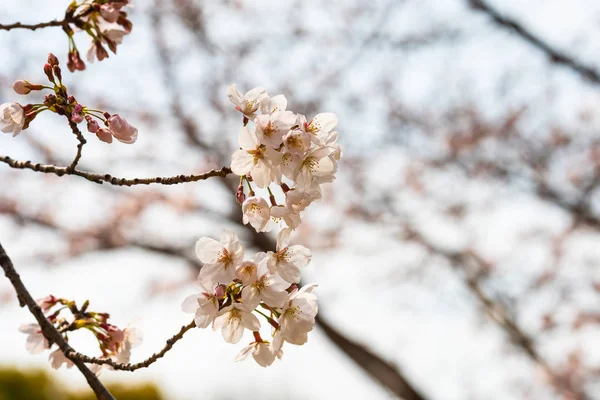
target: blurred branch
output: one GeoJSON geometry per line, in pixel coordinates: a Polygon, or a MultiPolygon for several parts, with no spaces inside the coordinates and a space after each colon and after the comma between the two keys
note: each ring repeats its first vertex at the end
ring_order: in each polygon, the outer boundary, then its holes
{"type": "Polygon", "coordinates": [[[535,347],[534,340],[519,327],[517,323],[506,309],[486,295],[479,284],[478,273],[489,269],[489,264],[482,257],[472,250],[461,252],[444,249],[435,245],[416,230],[409,226],[405,226],[406,239],[411,240],[421,245],[431,253],[445,258],[455,271],[459,272],[463,276],[467,286],[483,307],[487,315],[494,321],[506,332],[513,343],[521,349],[537,364],[546,375],[554,389],[565,398],[575,400],[585,400],[590,399],[582,389],[576,390],[573,385],[552,369],[548,363],[535,347]],[[474,263],[478,271],[474,273],[467,271],[466,265],[474,263]]]}
{"type": "MultiPolygon", "coordinates": [[[[66,341],[61,334],[46,318],[43,312],[24,285],[12,262],[0,243],[0,265],[3,269],[7,278],[8,278],[15,289],[21,307],[27,306],[29,310],[38,322],[43,334],[50,343],[55,343],[66,356],[70,353],[75,351],[72,348],[66,341]]],[[[102,384],[94,373],[81,360],[71,359],[86,379],[90,387],[94,392],[99,400],[116,400],[111,394],[102,384]]]]}
{"type": "Polygon", "coordinates": [[[548,56],[551,62],[565,66],[596,85],[600,85],[600,72],[592,67],[584,64],[578,60],[553,47],[540,38],[529,31],[516,21],[501,14],[484,0],[467,0],[468,4],[473,8],[487,14],[496,24],[513,32],[532,45],[543,52],[548,56]]]}
{"type": "Polygon", "coordinates": [[[194,175],[180,175],[169,177],[137,178],[130,179],[114,177],[109,174],[99,174],[70,168],[73,164],[68,167],[60,167],[53,165],[34,164],[30,161],[18,161],[6,156],[0,156],[0,162],[3,162],[16,169],[29,169],[38,172],[54,174],[60,177],[67,175],[73,175],[82,177],[95,183],[101,184],[104,182],[117,186],[127,186],[156,184],[171,185],[199,181],[218,176],[224,177],[231,173],[231,169],[227,167],[223,167],[218,170],[213,169],[205,173],[194,175]]]}

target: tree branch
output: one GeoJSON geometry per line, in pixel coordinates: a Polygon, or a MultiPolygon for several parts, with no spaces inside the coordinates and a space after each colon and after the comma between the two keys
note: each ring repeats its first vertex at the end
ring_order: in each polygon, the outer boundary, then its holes
{"type": "Polygon", "coordinates": [[[13,29],[26,29],[34,31],[38,29],[49,27],[61,27],[68,23],[64,18],[63,20],[54,20],[46,22],[35,24],[23,24],[19,22],[11,24],[0,24],[0,30],[4,30],[9,31],[13,29]]]}
{"type": "Polygon", "coordinates": [[[69,172],[73,172],[82,156],[82,150],[87,141],[81,132],[78,128],[76,123],[72,121],[71,116],[67,115],[67,119],[70,127],[73,133],[76,137],[78,141],[77,152],[75,157],[70,165],[65,169],[69,172]]]}
{"type": "Polygon", "coordinates": [[[79,176],[95,183],[101,184],[104,182],[117,186],[127,186],[156,184],[171,185],[199,181],[218,176],[224,177],[232,173],[230,167],[223,167],[218,170],[214,169],[204,173],[195,175],[178,175],[170,177],[136,178],[130,179],[114,177],[109,174],[101,174],[78,170],[67,167],[60,167],[53,165],[34,164],[30,161],[18,161],[6,156],[0,156],[0,162],[3,162],[16,169],[29,169],[38,172],[54,174],[60,177],[67,175],[79,176]]]}
{"type": "MultiPolygon", "coordinates": [[[[29,310],[41,327],[43,334],[50,343],[55,343],[66,356],[74,351],[55,327],[46,318],[43,312],[24,285],[12,262],[0,243],[0,264],[5,274],[15,289],[21,307],[27,306],[29,310]]],[[[76,359],[71,359],[85,377],[89,385],[99,400],[116,400],[99,380],[97,376],[87,367],[83,361],[76,359]]]]}
{"type": "Polygon", "coordinates": [[[467,0],[468,4],[474,9],[478,10],[490,16],[495,23],[500,26],[513,32],[538,49],[547,54],[551,62],[559,64],[572,70],[585,79],[597,85],[600,85],[600,72],[594,68],[584,64],[578,60],[555,48],[525,28],[516,21],[508,17],[503,16],[495,9],[483,0],[467,0]]]}
{"type": "Polygon", "coordinates": [[[192,322],[182,327],[178,333],[166,341],[165,347],[160,351],[154,354],[144,361],[134,364],[129,363],[125,364],[115,362],[111,359],[105,359],[89,357],[85,355],[78,353],[73,350],[67,355],[72,360],[76,359],[86,363],[90,363],[100,365],[110,365],[113,369],[133,372],[135,370],[148,367],[159,359],[163,357],[167,352],[171,350],[174,344],[178,341],[182,339],[185,333],[196,326],[195,322],[193,320],[192,322]]]}

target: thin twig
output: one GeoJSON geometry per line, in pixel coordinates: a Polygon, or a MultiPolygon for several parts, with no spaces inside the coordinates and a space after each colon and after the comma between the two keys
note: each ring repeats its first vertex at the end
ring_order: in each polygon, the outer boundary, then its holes
{"type": "Polygon", "coordinates": [[[223,167],[218,170],[214,169],[201,174],[183,175],[179,175],[168,177],[138,178],[127,179],[115,177],[109,174],[100,174],[74,169],[69,171],[69,167],[61,167],[53,165],[34,164],[30,161],[18,161],[6,156],[0,156],[0,162],[4,162],[11,167],[17,169],[29,169],[38,172],[53,174],[61,177],[65,175],[70,175],[79,176],[95,183],[101,184],[104,182],[117,186],[127,186],[157,184],[167,185],[171,185],[204,180],[213,177],[224,177],[232,173],[230,167],[223,167]]]}
{"type": "Polygon", "coordinates": [[[72,351],[67,355],[71,359],[76,359],[86,363],[101,365],[108,365],[117,370],[130,371],[132,372],[139,369],[148,367],[162,357],[169,351],[170,351],[175,343],[182,339],[185,333],[196,326],[195,322],[193,321],[187,325],[181,327],[180,331],[172,337],[166,341],[165,347],[160,351],[154,354],[144,361],[135,364],[127,363],[128,364],[114,362],[112,359],[104,359],[91,357],[72,351]]]}
{"type": "Polygon", "coordinates": [[[64,18],[63,20],[54,20],[46,22],[35,24],[23,24],[19,22],[11,24],[0,24],[0,30],[4,30],[8,31],[14,29],[26,29],[34,31],[41,28],[52,27],[61,27],[68,23],[64,18]]]}
{"type": "Polygon", "coordinates": [[[547,54],[551,61],[569,68],[584,78],[595,84],[600,85],[600,72],[592,67],[584,64],[578,60],[555,48],[540,38],[529,31],[516,21],[501,14],[483,0],[467,0],[468,4],[475,9],[483,12],[492,18],[496,24],[510,30],[535,47],[547,54]]]}
{"type": "Polygon", "coordinates": [[[73,172],[82,156],[82,151],[83,147],[87,142],[85,138],[75,122],[73,122],[70,116],[67,116],[70,128],[78,140],[77,151],[76,155],[71,164],[66,168],[68,172],[73,172]]]}
{"type": "MultiPolygon", "coordinates": [[[[43,312],[24,285],[12,262],[0,243],[0,264],[5,274],[15,289],[21,307],[27,306],[32,315],[34,316],[41,328],[43,334],[49,342],[57,344],[61,351],[67,356],[74,351],[55,327],[46,318],[43,312]]],[[[103,400],[116,400],[99,380],[97,376],[87,367],[83,361],[76,359],[71,359],[82,373],[98,399],[103,400]]]]}

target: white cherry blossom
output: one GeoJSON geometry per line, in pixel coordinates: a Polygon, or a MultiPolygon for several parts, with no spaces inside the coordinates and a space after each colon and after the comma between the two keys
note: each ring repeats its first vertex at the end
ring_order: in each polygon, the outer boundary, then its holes
{"type": "Polygon", "coordinates": [[[66,357],[60,348],[52,352],[49,356],[49,360],[51,367],[55,369],[59,369],[63,364],[65,364],[67,369],[71,368],[74,365],[72,361],[66,357]]]}
{"type": "Polygon", "coordinates": [[[262,101],[260,105],[260,109],[263,114],[271,114],[278,111],[286,111],[287,105],[287,100],[284,95],[280,94],[269,98],[262,101]]]}
{"type": "Polygon", "coordinates": [[[258,232],[264,232],[268,230],[268,226],[270,219],[270,209],[266,200],[262,198],[254,196],[246,198],[242,205],[243,221],[244,225],[249,223],[258,232]]]}
{"type": "Polygon", "coordinates": [[[289,111],[277,111],[271,114],[258,115],[255,120],[256,126],[256,134],[260,143],[277,149],[283,141],[283,137],[296,122],[296,115],[289,111]]]}
{"type": "Polygon", "coordinates": [[[238,90],[235,84],[230,84],[227,89],[227,94],[230,101],[236,106],[234,107],[248,118],[252,119],[256,116],[262,101],[268,101],[268,96],[265,89],[261,87],[257,87],[249,91],[244,95],[238,90]]]}
{"type": "Polygon", "coordinates": [[[318,146],[310,150],[308,153],[296,169],[294,178],[298,189],[306,190],[310,188],[314,177],[325,179],[334,175],[336,166],[333,161],[329,156],[332,152],[331,148],[324,146],[318,146]]]}
{"type": "Polygon", "coordinates": [[[338,119],[336,115],[332,113],[319,113],[310,122],[306,122],[306,117],[302,115],[298,115],[298,124],[301,130],[308,133],[314,144],[322,144],[326,135],[336,127],[338,123],[338,119]]]}
{"type": "Polygon", "coordinates": [[[245,328],[257,332],[260,328],[260,323],[256,316],[241,303],[235,303],[221,310],[213,323],[213,330],[221,329],[224,340],[229,343],[237,343],[241,339],[245,328]]]}
{"type": "Polygon", "coordinates": [[[0,106],[0,130],[5,133],[13,133],[13,137],[18,135],[24,127],[25,121],[25,113],[23,108],[20,104],[12,102],[14,103],[5,103],[0,106]]]}
{"type": "Polygon", "coordinates": [[[297,345],[301,345],[307,342],[307,335],[313,328],[315,324],[315,318],[318,312],[317,297],[311,292],[318,286],[315,284],[309,284],[300,289],[296,289],[290,294],[286,303],[282,309],[281,314],[277,321],[279,325],[279,327],[273,340],[273,347],[275,351],[280,351],[284,341],[297,345]]]}
{"type": "Polygon", "coordinates": [[[261,301],[272,307],[282,307],[289,296],[286,290],[291,284],[282,279],[278,274],[272,272],[267,268],[264,254],[258,264],[257,278],[252,282],[243,288],[242,293],[242,303],[249,309],[255,309],[261,301]]]}
{"type": "Polygon", "coordinates": [[[24,324],[19,327],[19,331],[27,334],[26,349],[32,354],[40,354],[45,350],[49,348],[49,343],[43,334],[40,326],[36,322],[31,324],[24,324]]]}
{"type": "Polygon", "coordinates": [[[227,229],[223,229],[220,238],[220,242],[208,237],[201,238],[196,242],[195,250],[197,257],[203,262],[203,266],[200,271],[199,280],[205,287],[215,287],[218,283],[223,283],[227,284],[232,281],[235,275],[236,268],[240,265],[243,260],[244,250],[236,234],[232,231],[227,229]]]}
{"type": "Polygon", "coordinates": [[[251,353],[256,363],[263,367],[270,366],[274,361],[276,356],[268,342],[262,341],[263,340],[250,343],[247,347],[243,348],[237,356],[235,361],[241,361],[246,359],[251,353]]]}
{"type": "Polygon", "coordinates": [[[320,193],[316,192],[301,191],[301,190],[294,189],[286,192],[286,204],[287,208],[296,213],[303,211],[314,201],[320,199],[320,193]]]}
{"type": "Polygon", "coordinates": [[[183,302],[181,307],[183,312],[190,313],[194,313],[194,320],[198,328],[205,328],[213,322],[219,310],[219,301],[213,290],[212,292],[200,285],[202,290],[200,293],[188,296],[183,302]]]}
{"type": "Polygon", "coordinates": [[[276,222],[280,222],[283,221],[287,227],[293,230],[299,226],[301,222],[301,218],[299,213],[285,206],[272,206],[270,210],[271,219],[276,222]]]}
{"type": "Polygon", "coordinates": [[[254,255],[251,259],[243,262],[236,272],[236,277],[241,281],[244,286],[252,284],[256,282],[258,278],[258,273],[259,269],[258,265],[263,262],[266,257],[266,253],[260,252],[254,255]]]}
{"type": "Polygon", "coordinates": [[[308,264],[311,260],[312,254],[307,248],[301,245],[288,246],[291,229],[287,228],[281,231],[277,238],[277,245],[276,252],[267,252],[267,268],[273,273],[277,272],[284,280],[290,283],[297,283],[300,279],[300,269],[308,264]]]}
{"type": "Polygon", "coordinates": [[[286,152],[295,154],[302,155],[310,148],[311,142],[310,137],[308,133],[300,129],[295,129],[288,132],[283,138],[283,142],[286,152]]]}
{"type": "Polygon", "coordinates": [[[259,143],[254,130],[251,130],[247,127],[241,127],[239,135],[239,146],[242,148],[233,153],[232,158],[231,168],[234,173],[240,176],[251,173],[253,179],[257,186],[261,188],[267,187],[272,181],[272,163],[278,156],[278,152],[274,149],[268,146],[264,146],[259,143]]]}

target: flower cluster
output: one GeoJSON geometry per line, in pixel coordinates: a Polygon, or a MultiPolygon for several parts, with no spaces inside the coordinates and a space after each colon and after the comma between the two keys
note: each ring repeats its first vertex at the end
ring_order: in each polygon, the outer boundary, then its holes
{"type": "MultiPolygon", "coordinates": [[[[87,33],[92,40],[87,52],[87,60],[92,63],[96,58],[100,61],[109,57],[106,47],[116,54],[118,45],[122,43],[123,37],[131,32],[132,24],[123,8],[129,4],[129,0],[86,0],[81,2],[73,1],[66,12],[66,20],[71,21],[75,27],[87,33]]],[[[67,67],[72,72],[86,69],[85,64],[80,55],[73,38],[74,31],[69,24],[63,28],[69,37],[69,47],[67,67]]]]}
{"type": "Polygon", "coordinates": [[[259,252],[249,259],[244,260],[244,249],[235,233],[224,228],[219,241],[206,237],[200,238],[196,244],[196,256],[204,263],[199,275],[201,292],[187,297],[182,304],[183,311],[195,314],[194,319],[197,327],[205,328],[212,324],[213,330],[221,330],[224,340],[229,343],[239,343],[246,329],[252,331],[254,340],[240,352],[236,360],[243,360],[251,354],[257,363],[264,367],[271,365],[276,357],[281,358],[283,354],[282,347],[285,342],[297,345],[306,344],[308,332],[313,329],[318,308],[316,296],[312,292],[316,285],[308,285],[298,289],[297,283],[300,279],[300,269],[310,262],[312,255],[308,249],[300,245],[289,245],[290,229],[283,229],[277,237],[277,247],[275,252],[259,252]],[[257,315],[263,317],[272,328],[272,340],[264,340],[260,332],[261,324],[257,315]]]}
{"type": "Polygon", "coordinates": [[[243,94],[232,84],[228,88],[228,97],[239,112],[243,114],[243,126],[240,130],[238,140],[240,148],[232,154],[231,170],[240,177],[240,183],[235,197],[242,206],[244,224],[251,224],[257,232],[269,232],[276,223],[281,223],[293,230],[297,228],[301,221],[300,213],[312,202],[321,198],[321,184],[334,181],[338,163],[341,156],[341,149],[337,142],[338,134],[335,130],[339,119],[332,113],[320,113],[308,122],[306,116],[287,111],[287,99],[282,95],[270,97],[263,87],[257,87],[243,94]],[[272,184],[280,186],[284,199],[278,203],[271,189],[272,184]],[[259,188],[267,190],[269,201],[255,194],[251,181],[259,188]],[[245,180],[249,196],[245,194],[243,184],[245,180]],[[247,126],[250,119],[255,123],[251,126],[247,126]]]}
{"type": "MultiPolygon", "coordinates": [[[[141,342],[141,332],[131,325],[123,330],[114,325],[109,323],[110,314],[88,311],[89,302],[85,302],[80,309],[74,301],[58,298],[51,295],[36,301],[48,319],[64,337],[67,342],[69,338],[69,333],[81,329],[85,329],[91,332],[97,340],[102,354],[101,358],[109,358],[120,363],[128,363],[131,355],[131,349],[141,342]],[[65,317],[65,312],[70,314],[65,317]]],[[[51,345],[43,334],[40,326],[35,323],[20,326],[19,330],[27,335],[26,349],[33,354],[40,354],[45,350],[50,349],[51,345]]],[[[53,368],[57,369],[64,365],[68,368],[73,366],[72,361],[67,358],[61,350],[58,348],[49,354],[49,360],[53,368]]],[[[101,372],[102,366],[94,364],[89,367],[98,374],[101,372]]]]}
{"type": "Polygon", "coordinates": [[[112,115],[103,111],[91,109],[77,102],[75,98],[68,94],[66,86],[62,82],[62,74],[58,59],[53,54],[49,54],[48,61],[44,66],[44,71],[49,81],[54,86],[47,86],[39,84],[33,84],[24,80],[14,82],[13,88],[17,94],[26,95],[33,91],[39,91],[47,89],[54,91],[45,96],[43,103],[39,104],[28,104],[24,106],[14,102],[0,105],[0,130],[6,133],[11,133],[15,136],[28,127],[31,121],[41,112],[48,110],[57,114],[67,116],[70,122],[77,124],[86,121],[87,130],[96,135],[102,142],[111,143],[114,138],[121,142],[130,144],[135,142],[138,136],[138,130],[117,114],[112,115]],[[104,126],[101,127],[98,121],[104,126]]]}

